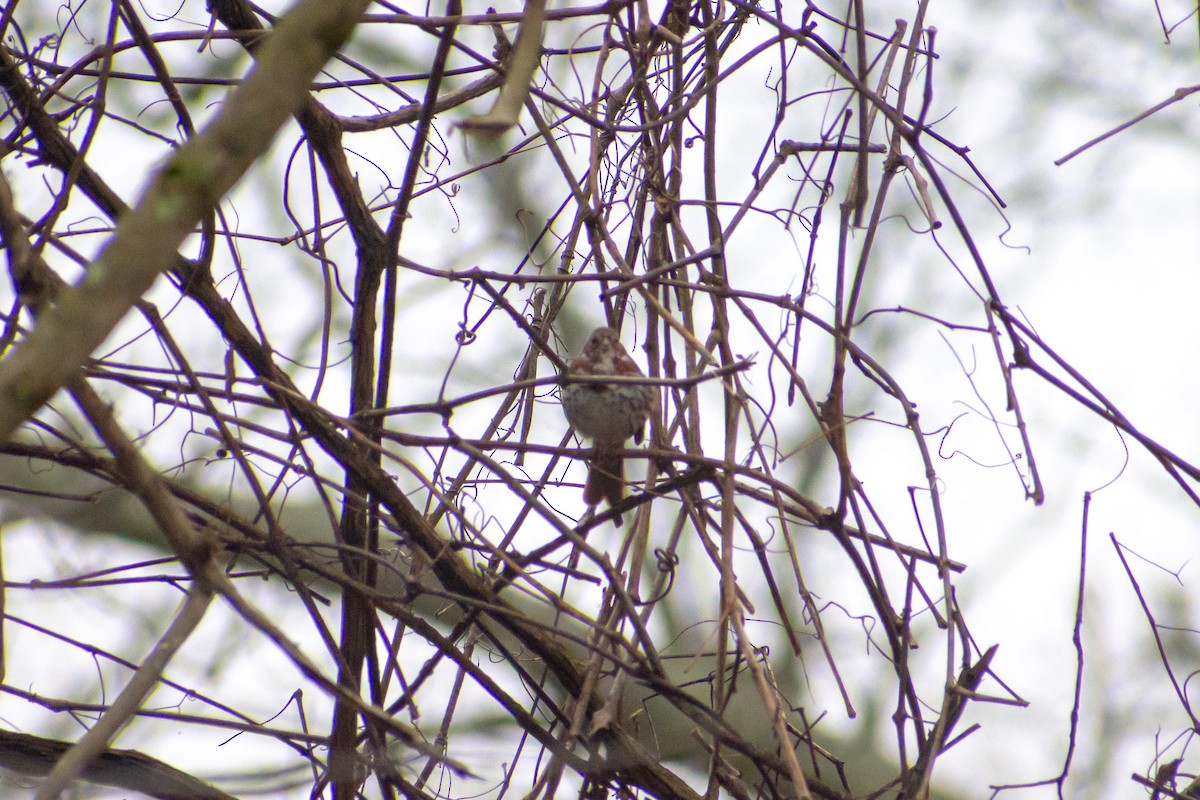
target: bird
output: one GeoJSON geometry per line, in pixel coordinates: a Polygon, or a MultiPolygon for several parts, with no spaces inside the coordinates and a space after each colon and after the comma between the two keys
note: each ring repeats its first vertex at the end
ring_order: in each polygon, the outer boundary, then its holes
{"type": "MultiPolygon", "coordinates": [[[[562,407],[568,423],[577,434],[592,441],[587,480],[584,487],[583,498],[588,507],[596,507],[602,500],[613,506],[624,498],[624,445],[630,437],[641,444],[647,419],[659,409],[659,399],[657,389],[651,384],[597,380],[607,377],[638,379],[645,375],[620,342],[618,331],[610,327],[599,327],[590,336],[579,355],[570,362],[561,392],[562,407]]],[[[619,515],[615,523],[621,524],[619,515]]]]}

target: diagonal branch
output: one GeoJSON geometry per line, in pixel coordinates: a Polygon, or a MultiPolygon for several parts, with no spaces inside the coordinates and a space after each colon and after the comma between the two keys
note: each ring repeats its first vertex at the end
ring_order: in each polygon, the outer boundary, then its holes
{"type": "Polygon", "coordinates": [[[59,302],[43,315],[36,330],[0,362],[0,440],[7,440],[21,423],[30,418],[55,392],[72,380],[87,357],[110,333],[161,272],[168,269],[185,238],[270,145],[281,126],[306,97],[311,80],[348,37],[368,3],[364,0],[301,0],[282,19],[262,49],[253,71],[230,96],[213,122],[176,152],[154,179],[136,208],[120,220],[116,233],[79,284],[63,292],[59,302]]]}

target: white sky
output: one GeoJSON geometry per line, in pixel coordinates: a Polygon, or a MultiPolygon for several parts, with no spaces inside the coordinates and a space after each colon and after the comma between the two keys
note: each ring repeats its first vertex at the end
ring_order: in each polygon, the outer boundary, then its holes
{"type": "MultiPolygon", "coordinates": [[[[1004,224],[981,204],[971,212],[974,231],[1002,293],[1060,354],[1078,368],[1140,428],[1195,464],[1200,461],[1196,343],[1200,340],[1196,298],[1200,293],[1200,140],[1194,99],[1175,106],[1059,168],[1051,162],[1076,146],[1169,95],[1178,85],[1195,81],[1196,29],[1181,30],[1170,50],[1161,45],[1151,4],[1124,2],[1119,10],[1140,23],[1122,48],[1094,35],[1069,7],[1030,11],[1025,4],[995,3],[982,13],[978,3],[933,4],[944,83],[937,98],[953,113],[938,129],[970,147],[975,160],[1009,203],[1007,248],[997,240],[1004,224]],[[1084,73],[1067,99],[1024,103],[1022,77],[1057,65],[1064,54],[1084,73]],[[1012,125],[1026,114],[1033,124],[1012,125]]],[[[1045,779],[1057,773],[1064,748],[1075,663],[1071,643],[1082,492],[1098,489],[1091,512],[1087,640],[1089,656],[1085,698],[1110,697],[1112,719],[1084,714],[1081,748],[1112,754],[1103,778],[1125,783],[1130,772],[1146,773],[1154,756],[1154,730],[1168,740],[1186,727],[1150,647],[1143,618],[1107,537],[1110,531],[1145,558],[1181,573],[1177,579],[1135,559],[1143,586],[1165,616],[1169,603],[1178,603],[1185,620],[1194,606],[1196,510],[1132,441],[1124,475],[1125,447],[1116,435],[1028,376],[1017,375],[1048,495],[1042,509],[1020,502],[1021,488],[1009,469],[985,470],[961,458],[941,463],[954,558],[972,565],[959,584],[960,598],[980,644],[1002,643],[994,668],[1032,708],[975,707],[967,718],[986,727],[943,759],[942,774],[982,798],[984,784],[1045,779]]],[[[952,358],[946,344],[932,337],[919,343],[933,358],[908,364],[913,382],[944,380],[952,358]]],[[[994,444],[986,429],[963,426],[964,449],[978,457],[994,444]]],[[[1080,774],[1077,796],[1127,796],[1126,783],[1097,787],[1080,774]]],[[[9,580],[55,569],[26,556],[9,580]]],[[[968,382],[961,375],[951,399],[974,400],[968,382]]],[[[1007,797],[1051,797],[1052,789],[1044,786],[1007,797]]],[[[257,665],[286,682],[287,667],[257,665]]],[[[61,540],[26,531],[23,535],[51,546],[61,540]]],[[[1183,770],[1200,771],[1200,759],[1187,759],[1183,770]]],[[[461,141],[451,140],[451,153],[462,159],[461,141]]],[[[79,627],[92,624],[82,608],[79,627]]],[[[52,682],[53,665],[39,678],[52,682]]],[[[976,341],[980,361],[989,356],[976,341]]]]}

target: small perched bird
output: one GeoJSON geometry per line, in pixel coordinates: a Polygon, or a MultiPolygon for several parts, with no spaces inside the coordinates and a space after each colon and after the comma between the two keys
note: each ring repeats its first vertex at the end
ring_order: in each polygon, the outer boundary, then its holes
{"type": "Polygon", "coordinates": [[[624,378],[643,378],[644,374],[620,342],[618,333],[610,327],[600,327],[591,334],[580,355],[570,362],[561,394],[564,413],[573,430],[581,436],[592,439],[593,445],[583,497],[588,506],[596,506],[602,499],[613,506],[624,497],[624,457],[622,453],[626,441],[631,437],[638,443],[642,441],[646,420],[658,409],[658,392],[653,385],[593,380],[609,376],[624,378]]]}

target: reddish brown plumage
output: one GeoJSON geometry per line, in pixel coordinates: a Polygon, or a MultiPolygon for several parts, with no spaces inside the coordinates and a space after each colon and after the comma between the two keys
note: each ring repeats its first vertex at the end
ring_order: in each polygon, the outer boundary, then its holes
{"type": "Polygon", "coordinates": [[[588,478],[584,490],[584,500],[591,507],[603,501],[612,505],[624,497],[624,458],[621,452],[629,438],[641,443],[646,420],[657,408],[657,392],[653,386],[645,384],[613,382],[609,383],[585,379],[600,377],[642,378],[644,374],[621,344],[617,331],[603,326],[594,331],[578,357],[571,361],[562,393],[564,413],[576,433],[593,441],[588,478]]]}

